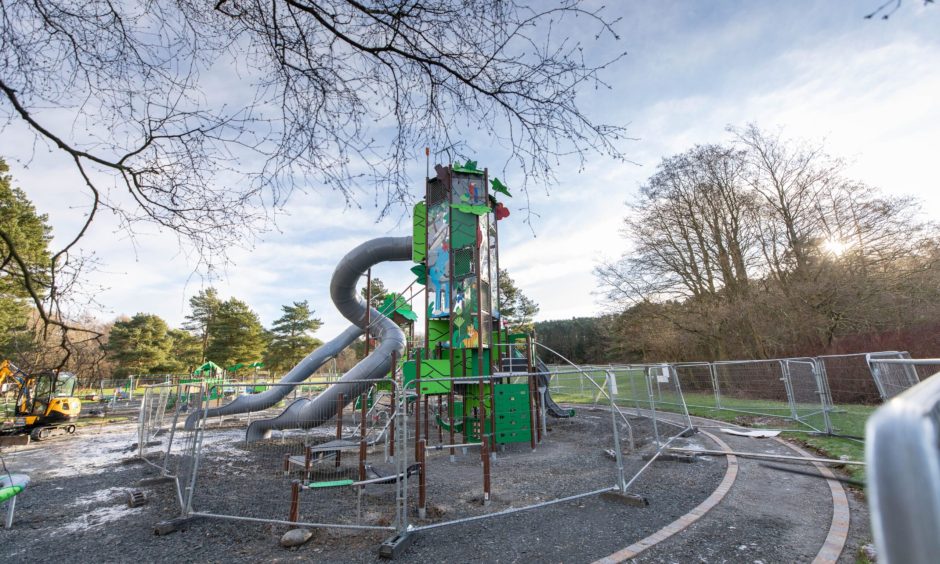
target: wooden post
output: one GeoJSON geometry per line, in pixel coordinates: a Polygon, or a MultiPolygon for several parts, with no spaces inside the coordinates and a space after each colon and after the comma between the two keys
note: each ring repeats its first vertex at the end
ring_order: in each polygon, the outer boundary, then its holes
{"type": "Polygon", "coordinates": [[[534,451],[536,446],[536,432],[535,427],[538,425],[535,417],[534,398],[534,385],[533,387],[534,378],[532,374],[528,374],[529,390],[530,429],[530,442],[532,450],[534,451]]]}
{"type": "MultiPolygon", "coordinates": [[[[479,423],[479,439],[483,442],[486,436],[485,429],[486,415],[484,405],[484,386],[482,374],[478,374],[478,415],[477,419],[479,423]]],[[[488,460],[488,455],[481,449],[480,453],[485,465],[488,460]]]]}
{"type": "MultiPolygon", "coordinates": [[[[338,441],[342,439],[342,425],[343,413],[345,405],[344,397],[344,393],[339,393],[337,397],[337,413],[336,440],[338,441]]],[[[339,467],[341,463],[341,452],[338,448],[336,452],[335,463],[335,467],[339,467]]]]}
{"type": "Polygon", "coordinates": [[[490,435],[492,439],[490,443],[492,447],[492,451],[495,452],[497,443],[496,438],[496,424],[495,409],[496,405],[495,398],[495,384],[491,378],[489,389],[490,387],[491,410],[490,408],[491,427],[491,431],[490,435]]]}
{"type": "Polygon", "coordinates": [[[483,464],[483,505],[485,506],[489,505],[491,488],[490,471],[489,442],[488,437],[483,437],[482,446],[481,448],[483,464]]]}
{"type": "Polygon", "coordinates": [[[312,447],[307,446],[305,449],[304,472],[304,479],[309,481],[310,470],[312,458],[312,447]]]}
{"type": "Polygon", "coordinates": [[[429,430],[429,395],[424,395],[423,405],[424,411],[423,415],[424,421],[424,430],[423,435],[428,441],[430,437],[429,430]]]}
{"type": "MultiPolygon", "coordinates": [[[[455,417],[456,415],[454,407],[455,396],[454,393],[454,382],[451,380],[451,387],[449,391],[448,406],[450,426],[449,433],[449,444],[455,444],[455,417]]],[[[449,453],[451,462],[455,461],[455,448],[451,445],[449,453]]]]}
{"type": "MultiPolygon", "coordinates": [[[[478,327],[476,348],[478,365],[477,369],[478,377],[479,410],[480,436],[481,440],[485,433],[486,413],[485,409],[483,376],[485,371],[484,366],[484,359],[483,338],[486,332],[484,324],[484,314],[482,306],[482,283],[481,248],[482,240],[478,239],[475,244],[474,261],[474,267],[477,279],[476,290],[477,312],[477,321],[478,327]]],[[[477,215],[477,234],[481,237],[482,222],[481,217],[477,215]]],[[[484,168],[484,189],[487,183],[488,171],[484,168]]],[[[494,432],[491,427],[490,433],[494,432]]]]}
{"type": "MultiPolygon", "coordinates": [[[[468,410],[467,393],[469,389],[469,384],[464,383],[462,386],[462,408],[461,413],[463,425],[463,429],[461,433],[462,439],[461,443],[470,443],[469,439],[470,429],[467,421],[469,414],[468,410]]],[[[466,378],[467,374],[466,359],[467,355],[462,351],[461,362],[461,377],[466,378]]],[[[466,449],[464,449],[464,453],[466,453],[466,449]]]]}
{"type": "Polygon", "coordinates": [[[288,520],[291,522],[297,522],[299,519],[299,498],[301,486],[300,480],[293,480],[291,486],[291,502],[288,520]]]}
{"type": "Polygon", "coordinates": [[[421,391],[420,387],[421,371],[421,351],[419,350],[416,355],[416,363],[415,392],[416,391],[414,412],[415,418],[415,460],[418,461],[419,451],[419,444],[421,437],[421,404],[421,391]]]}
{"type": "MultiPolygon", "coordinates": [[[[439,417],[443,415],[442,407],[443,403],[442,394],[437,394],[437,405],[439,417]]],[[[438,425],[439,435],[439,443],[443,443],[443,430],[441,426],[442,425],[438,425]]]]}
{"type": "Polygon", "coordinates": [[[289,454],[285,454],[283,458],[283,471],[285,476],[289,475],[290,467],[290,456],[289,454]]]}
{"type": "Polygon", "coordinates": [[[426,450],[426,439],[422,439],[416,443],[418,450],[418,461],[420,465],[419,482],[419,491],[418,508],[419,518],[426,518],[426,477],[427,473],[426,450]]]}
{"type": "Polygon", "coordinates": [[[365,466],[367,453],[366,432],[367,426],[366,422],[367,414],[367,408],[368,390],[360,396],[361,405],[360,416],[360,434],[359,457],[359,480],[361,481],[366,479],[366,475],[365,466]]]}
{"type": "Polygon", "coordinates": [[[526,338],[526,351],[525,355],[527,366],[527,372],[532,374],[533,370],[533,364],[531,356],[532,345],[531,344],[531,336],[527,335],[526,338]]]}

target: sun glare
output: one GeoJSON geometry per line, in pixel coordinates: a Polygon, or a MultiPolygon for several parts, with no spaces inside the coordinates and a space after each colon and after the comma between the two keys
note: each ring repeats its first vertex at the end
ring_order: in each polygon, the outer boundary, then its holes
{"type": "Polygon", "coordinates": [[[843,242],[837,239],[827,239],[822,245],[825,250],[830,253],[836,257],[839,257],[843,255],[847,248],[847,245],[843,242]]]}

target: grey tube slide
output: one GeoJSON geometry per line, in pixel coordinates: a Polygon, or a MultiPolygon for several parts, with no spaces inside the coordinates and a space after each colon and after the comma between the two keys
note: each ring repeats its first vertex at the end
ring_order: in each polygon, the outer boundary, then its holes
{"type": "MultiPolygon", "coordinates": [[[[340,334],[316,349],[302,360],[281,379],[280,384],[292,384],[301,382],[307,379],[326,362],[335,357],[363,333],[363,329],[355,325],[352,325],[340,334]]],[[[276,404],[292,391],[295,387],[287,385],[273,387],[260,394],[239,396],[231,402],[220,407],[209,409],[207,413],[208,417],[259,411],[266,409],[276,404]]],[[[192,430],[201,414],[192,412],[186,419],[185,426],[186,430],[192,430]]]]}
{"type": "MultiPolygon", "coordinates": [[[[309,428],[318,426],[335,416],[337,408],[337,398],[340,393],[344,393],[345,403],[349,403],[369,388],[373,383],[361,381],[383,378],[391,368],[391,356],[393,352],[400,355],[405,349],[405,335],[393,321],[369,307],[372,326],[370,333],[380,342],[374,351],[350,370],[336,383],[332,385],[312,400],[301,399],[294,402],[277,418],[254,421],[249,426],[245,437],[248,442],[260,440],[268,436],[271,430],[291,428],[309,428]]],[[[360,278],[371,267],[381,262],[410,260],[412,255],[412,237],[385,237],[371,240],[360,245],[347,254],[336,267],[330,285],[331,297],[339,312],[361,331],[365,328],[367,305],[357,294],[356,287],[360,278]]]]}

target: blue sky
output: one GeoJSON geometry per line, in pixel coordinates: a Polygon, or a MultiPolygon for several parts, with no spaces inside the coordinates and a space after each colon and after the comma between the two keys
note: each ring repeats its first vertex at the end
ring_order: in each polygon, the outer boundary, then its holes
{"type": "MultiPolygon", "coordinates": [[[[541,305],[541,320],[593,314],[603,309],[591,270],[602,260],[618,256],[627,248],[618,231],[628,201],[664,157],[703,143],[728,141],[725,128],[754,122],[766,129],[782,129],[785,136],[823,142],[831,154],[848,159],[848,175],[892,193],[921,197],[924,213],[936,217],[940,211],[940,187],[934,165],[940,146],[940,7],[909,0],[886,22],[861,17],[880,1],[836,2],[619,2],[607,12],[623,17],[617,27],[619,42],[596,43],[590,30],[573,27],[591,54],[629,53],[604,75],[612,89],[583,92],[582,104],[596,120],[627,125],[635,139],[623,147],[635,164],[621,164],[593,156],[581,172],[576,161],[561,161],[558,186],[530,186],[530,224],[520,195],[508,203],[513,216],[500,223],[501,261],[522,289],[541,305]]],[[[317,336],[328,339],[346,326],[329,301],[328,284],[334,266],[347,250],[372,237],[408,234],[410,222],[409,210],[400,210],[380,222],[371,196],[360,197],[361,208],[348,208],[339,196],[313,186],[305,193],[295,194],[274,229],[249,249],[233,249],[232,263],[215,283],[221,294],[245,299],[268,325],[279,316],[281,304],[307,299],[326,323],[317,336]]],[[[174,237],[150,227],[130,238],[113,217],[103,213],[81,245],[95,253],[102,266],[90,281],[103,308],[95,314],[103,320],[140,311],[158,314],[178,326],[187,312],[187,299],[206,284],[194,257],[180,250],[174,237]]],[[[23,129],[9,127],[0,146],[19,184],[42,212],[48,213],[60,243],[77,230],[88,198],[77,190],[73,171],[66,160],[43,147],[33,147],[23,129]],[[16,162],[33,156],[28,169],[16,162]]],[[[469,130],[465,136],[481,166],[488,166],[512,188],[522,183],[517,170],[503,168],[506,153],[469,130]]],[[[393,290],[410,284],[409,263],[382,265],[373,272],[393,290]]],[[[423,195],[424,155],[417,152],[411,166],[414,196],[423,195]]]]}

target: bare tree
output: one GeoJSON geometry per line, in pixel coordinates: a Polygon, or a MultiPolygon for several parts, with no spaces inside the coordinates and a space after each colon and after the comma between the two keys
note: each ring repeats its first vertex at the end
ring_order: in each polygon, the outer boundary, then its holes
{"type": "Polygon", "coordinates": [[[45,322],[69,327],[56,310],[62,272],[81,278],[76,245],[103,209],[115,213],[131,233],[141,221],[171,230],[204,261],[222,261],[228,245],[251,237],[296,188],[324,187],[340,193],[350,205],[359,205],[363,185],[371,186],[381,215],[408,196],[407,162],[422,146],[436,147],[446,159],[464,152],[461,130],[474,127],[506,148],[511,162],[533,180],[548,179],[559,155],[601,154],[619,159],[623,127],[595,122],[577,104],[580,90],[606,87],[599,74],[622,55],[591,62],[584,45],[567,33],[576,24],[598,39],[617,39],[610,19],[575,0],[533,7],[502,0],[383,0],[365,3],[354,0],[219,0],[212,10],[202,2],[171,2],[87,0],[10,0],[0,3],[0,108],[4,126],[28,130],[37,144],[62,153],[74,164],[75,188],[89,195],[85,224],[53,258],[51,284],[44,293],[27,275],[23,280],[45,322]]]}
{"type": "Polygon", "coordinates": [[[842,162],[827,155],[821,147],[784,139],[751,126],[735,132],[734,143],[728,146],[701,146],[679,155],[665,158],[630,208],[622,230],[633,249],[618,261],[597,267],[598,278],[622,314],[619,332],[643,339],[641,328],[646,322],[671,338],[673,343],[648,343],[635,346],[652,354],[670,355],[683,350],[686,358],[759,357],[830,348],[839,336],[908,328],[940,314],[940,296],[937,225],[918,216],[917,202],[910,198],[887,196],[875,188],[844,178],[842,162]],[[664,323],[675,332],[664,332],[664,323]]]}

